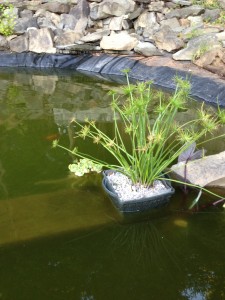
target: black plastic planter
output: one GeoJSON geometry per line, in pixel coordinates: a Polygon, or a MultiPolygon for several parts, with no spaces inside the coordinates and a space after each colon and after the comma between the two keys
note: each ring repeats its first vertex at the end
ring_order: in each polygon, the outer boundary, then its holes
{"type": "Polygon", "coordinates": [[[171,185],[169,181],[164,180],[163,183],[167,188],[167,190],[160,193],[161,194],[154,195],[150,197],[138,199],[126,200],[125,201],[120,199],[111,184],[107,176],[110,172],[114,172],[113,170],[103,171],[103,177],[102,184],[103,188],[110,198],[113,204],[120,212],[124,214],[127,213],[131,213],[149,211],[153,209],[160,208],[168,204],[170,198],[172,194],[174,194],[175,190],[174,189],[171,185]]]}

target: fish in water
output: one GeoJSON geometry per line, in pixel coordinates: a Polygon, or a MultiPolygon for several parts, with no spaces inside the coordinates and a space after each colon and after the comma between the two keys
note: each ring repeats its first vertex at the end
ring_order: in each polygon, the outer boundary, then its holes
{"type": "Polygon", "coordinates": [[[175,223],[173,224],[179,227],[186,228],[188,226],[188,222],[186,220],[182,219],[175,219],[173,223],[175,223]]]}
{"type": "Polygon", "coordinates": [[[53,133],[55,134],[50,134],[44,137],[45,140],[50,141],[56,140],[59,139],[59,134],[57,133],[53,133]]]}

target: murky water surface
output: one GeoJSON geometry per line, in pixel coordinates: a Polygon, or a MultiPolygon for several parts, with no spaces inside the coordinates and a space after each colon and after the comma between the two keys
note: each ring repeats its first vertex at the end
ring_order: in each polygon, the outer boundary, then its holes
{"type": "MultiPolygon", "coordinates": [[[[95,118],[104,129],[109,130],[112,118],[109,107],[110,99],[107,93],[110,88],[119,89],[119,85],[100,79],[95,79],[72,73],[58,72],[42,73],[36,70],[1,70],[0,77],[0,299],[13,300],[55,300],[106,300],[190,299],[194,300],[213,299],[225,299],[225,216],[222,208],[208,207],[197,212],[186,212],[187,202],[182,193],[178,191],[167,208],[152,213],[146,216],[124,219],[118,214],[101,188],[101,175],[76,178],[69,174],[67,166],[72,160],[71,156],[59,149],[51,149],[52,140],[58,138],[67,146],[73,143],[71,137],[73,133],[68,123],[73,116],[81,120],[85,117],[95,118]]],[[[209,154],[225,150],[224,140],[208,145],[209,154]]],[[[198,104],[193,102],[188,110],[180,115],[181,119],[189,118],[196,110],[198,104]]],[[[91,151],[95,151],[92,146],[84,144],[91,151]]],[[[106,154],[99,152],[100,157],[106,154]]]]}

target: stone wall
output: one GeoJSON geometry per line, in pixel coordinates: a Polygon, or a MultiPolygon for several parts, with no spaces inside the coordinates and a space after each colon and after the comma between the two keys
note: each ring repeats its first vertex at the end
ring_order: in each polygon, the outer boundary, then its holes
{"type": "Polygon", "coordinates": [[[169,55],[175,60],[190,60],[200,66],[225,77],[225,0],[171,0],[167,1],[153,0],[76,0],[60,0],[56,1],[50,0],[14,0],[6,2],[14,4],[15,27],[14,34],[8,37],[0,36],[0,50],[8,50],[19,53],[29,51],[37,53],[63,53],[100,52],[126,54],[139,54],[145,56],[169,55]],[[197,3],[207,3],[211,1],[212,8],[207,8],[197,3]]]}

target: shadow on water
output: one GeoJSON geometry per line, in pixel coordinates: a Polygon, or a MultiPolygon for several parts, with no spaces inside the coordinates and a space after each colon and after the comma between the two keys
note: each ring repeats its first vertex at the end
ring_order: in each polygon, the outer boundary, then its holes
{"type": "MultiPolygon", "coordinates": [[[[119,215],[101,188],[101,176],[88,176],[77,178],[69,174],[67,166],[73,159],[65,152],[51,148],[52,140],[57,138],[66,145],[74,146],[72,138],[74,129],[69,128],[69,123],[72,117],[92,116],[98,120],[103,128],[109,132],[111,119],[108,92],[112,87],[119,90],[118,84],[69,72],[48,72],[44,74],[37,70],[14,72],[9,73],[5,71],[0,74],[0,264],[0,299],[9,300],[44,299],[69,300],[146,300],[165,299],[210,300],[225,299],[224,279],[225,275],[225,241],[224,234],[225,224],[224,211],[219,208],[209,208],[196,213],[186,211],[189,199],[184,201],[183,195],[178,192],[172,197],[169,205],[161,210],[146,215],[126,216],[119,215]]],[[[208,146],[209,153],[223,151],[225,140],[208,146]]],[[[188,118],[196,111],[199,104],[194,102],[179,118],[188,118]]],[[[81,143],[80,146],[95,151],[92,144],[81,143]]],[[[99,151],[101,157],[107,154],[99,151]]]]}

